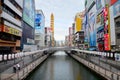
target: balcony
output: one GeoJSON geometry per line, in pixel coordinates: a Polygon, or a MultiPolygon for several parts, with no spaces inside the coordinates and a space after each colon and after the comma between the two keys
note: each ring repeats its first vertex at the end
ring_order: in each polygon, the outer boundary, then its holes
{"type": "Polygon", "coordinates": [[[22,17],[22,12],[21,12],[8,0],[4,0],[4,4],[5,4],[10,8],[16,13],[20,16],[22,17]]]}
{"type": "Polygon", "coordinates": [[[13,17],[7,13],[3,11],[1,15],[1,17],[5,18],[6,19],[15,24],[19,26],[21,26],[21,21],[17,20],[13,17]]]}
{"type": "Polygon", "coordinates": [[[13,28],[22,32],[22,28],[20,28],[6,21],[4,21],[4,24],[8,26],[13,28]]]}

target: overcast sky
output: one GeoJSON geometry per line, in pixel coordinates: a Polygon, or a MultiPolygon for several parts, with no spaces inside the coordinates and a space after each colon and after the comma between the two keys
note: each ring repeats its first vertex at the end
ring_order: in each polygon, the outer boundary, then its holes
{"type": "Polygon", "coordinates": [[[55,23],[54,21],[55,26],[54,24],[55,30],[55,40],[63,40],[65,39],[65,35],[69,35],[68,34],[69,29],[68,28],[72,26],[72,24],[74,21],[75,14],[78,12],[80,12],[84,10],[84,0],[35,0],[36,8],[37,9],[41,9],[43,12],[45,16],[45,27],[50,27],[50,16],[52,12],[54,15],[55,23]]]}

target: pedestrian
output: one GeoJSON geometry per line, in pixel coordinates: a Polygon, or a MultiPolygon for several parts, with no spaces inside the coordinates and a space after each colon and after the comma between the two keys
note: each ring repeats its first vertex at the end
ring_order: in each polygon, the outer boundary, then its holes
{"type": "Polygon", "coordinates": [[[20,69],[20,64],[17,64],[17,67],[19,71],[20,69]]]}
{"type": "Polygon", "coordinates": [[[13,67],[13,72],[16,73],[16,69],[17,69],[15,64],[13,67]]]}

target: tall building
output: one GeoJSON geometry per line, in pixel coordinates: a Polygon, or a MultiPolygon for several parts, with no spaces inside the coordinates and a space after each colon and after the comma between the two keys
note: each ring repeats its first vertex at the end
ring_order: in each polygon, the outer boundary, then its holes
{"type": "Polygon", "coordinates": [[[118,51],[116,52],[120,51],[120,0],[111,0],[110,6],[109,11],[110,9],[109,13],[110,11],[110,26],[111,40],[111,51],[118,51]]]}
{"type": "Polygon", "coordinates": [[[52,46],[54,46],[54,14],[52,12],[51,17],[51,21],[50,26],[52,30],[52,46]]]}
{"type": "Polygon", "coordinates": [[[14,52],[18,52],[20,51],[20,47],[22,32],[22,14],[23,4],[23,0],[0,0],[0,8],[1,6],[0,11],[0,53],[4,54],[4,53],[8,54],[14,52]]]}
{"type": "Polygon", "coordinates": [[[45,46],[44,42],[45,38],[44,40],[45,36],[45,29],[44,31],[45,25],[45,18],[44,14],[42,10],[36,10],[35,24],[35,44],[39,47],[37,48],[44,47],[45,46]]]}
{"type": "Polygon", "coordinates": [[[74,42],[76,46],[77,47],[81,49],[85,48],[84,47],[84,32],[82,26],[84,15],[84,11],[82,12],[80,12],[75,15],[75,32],[74,30],[75,33],[73,39],[74,37],[75,42],[74,42]]]}
{"type": "Polygon", "coordinates": [[[23,11],[23,20],[22,24],[23,28],[22,39],[22,44],[21,45],[23,50],[26,51],[32,51],[36,49],[34,37],[35,33],[34,35],[35,31],[35,5],[34,0],[24,0],[23,11]]]}
{"type": "Polygon", "coordinates": [[[45,46],[48,47],[52,46],[52,28],[50,27],[45,27],[45,46]]]}

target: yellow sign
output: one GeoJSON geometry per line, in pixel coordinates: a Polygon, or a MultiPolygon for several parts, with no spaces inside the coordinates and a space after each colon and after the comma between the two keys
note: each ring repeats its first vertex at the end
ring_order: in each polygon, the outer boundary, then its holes
{"type": "Polygon", "coordinates": [[[82,27],[82,19],[80,18],[76,18],[76,32],[79,31],[81,31],[82,27]]]}
{"type": "Polygon", "coordinates": [[[4,27],[3,32],[4,32],[18,36],[21,36],[22,35],[21,31],[15,29],[4,25],[4,27]]]}

